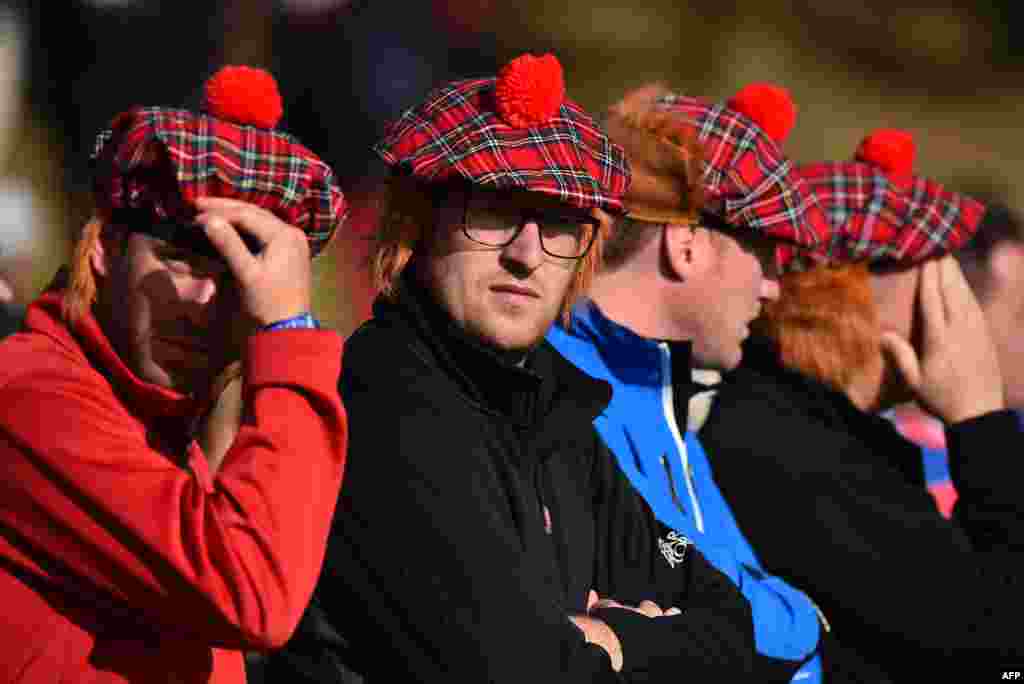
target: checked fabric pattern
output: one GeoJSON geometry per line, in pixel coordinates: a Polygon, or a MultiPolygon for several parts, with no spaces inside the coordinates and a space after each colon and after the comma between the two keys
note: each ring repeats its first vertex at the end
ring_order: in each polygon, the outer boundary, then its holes
{"type": "MultiPolygon", "coordinates": [[[[797,174],[791,161],[783,155],[778,146],[755,122],[721,104],[712,104],[693,97],[672,94],[658,98],[654,107],[680,115],[694,125],[698,141],[705,149],[703,181],[710,202],[721,201],[722,219],[734,226],[746,226],[804,249],[818,249],[829,240],[830,227],[821,206],[802,178],[797,174]]],[[[786,256],[793,251],[783,247],[786,256]]]]}
{"type": "Polygon", "coordinates": [[[985,211],[982,204],[966,196],[949,191],[935,181],[919,176],[888,176],[877,167],[861,162],[826,162],[800,166],[797,170],[818,197],[833,227],[832,236],[825,248],[825,257],[844,262],[864,260],[908,265],[918,263],[933,255],[957,250],[970,240],[977,231],[985,211]]]}
{"type": "Polygon", "coordinates": [[[494,110],[495,78],[458,81],[434,90],[423,103],[408,110],[397,120],[388,125],[383,139],[373,148],[394,171],[431,183],[441,183],[458,180],[502,190],[520,189],[547,194],[580,209],[600,208],[613,213],[623,213],[622,197],[630,181],[630,170],[623,150],[609,140],[603,129],[575,103],[564,99],[555,116],[541,124],[517,129],[504,122],[494,110]]]}
{"type": "Polygon", "coordinates": [[[129,110],[114,119],[110,128],[98,135],[92,159],[94,194],[105,209],[148,209],[159,219],[177,218],[187,219],[194,215],[193,200],[207,196],[241,199],[267,209],[282,220],[306,232],[312,254],[320,253],[347,216],[347,203],[330,167],[288,133],[233,123],[206,114],[177,109],[154,107],[129,110]]]}

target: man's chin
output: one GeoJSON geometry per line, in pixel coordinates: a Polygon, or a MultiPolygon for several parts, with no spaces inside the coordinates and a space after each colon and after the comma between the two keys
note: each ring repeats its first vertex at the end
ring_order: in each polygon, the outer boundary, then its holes
{"type": "Polygon", "coordinates": [[[885,359],[882,374],[879,382],[876,402],[872,412],[884,411],[901,404],[913,402],[916,398],[912,390],[906,382],[902,374],[890,359],[885,359]]]}
{"type": "Polygon", "coordinates": [[[509,315],[496,315],[473,332],[488,345],[500,350],[510,352],[519,350],[526,351],[538,345],[543,339],[553,320],[547,325],[541,325],[536,316],[509,315]]]}
{"type": "Polygon", "coordinates": [[[498,350],[510,353],[517,352],[521,352],[525,353],[537,346],[543,338],[542,337],[520,338],[515,338],[500,337],[484,339],[486,343],[498,350]]]}
{"type": "Polygon", "coordinates": [[[697,348],[693,350],[692,366],[698,369],[714,371],[725,373],[733,370],[739,366],[742,360],[742,348],[738,345],[730,350],[710,350],[710,352],[701,353],[697,348]]]}
{"type": "Polygon", "coordinates": [[[489,329],[484,331],[479,336],[486,344],[504,352],[527,351],[539,344],[542,340],[546,331],[536,332],[528,332],[522,327],[513,330],[505,329],[489,329]]]}

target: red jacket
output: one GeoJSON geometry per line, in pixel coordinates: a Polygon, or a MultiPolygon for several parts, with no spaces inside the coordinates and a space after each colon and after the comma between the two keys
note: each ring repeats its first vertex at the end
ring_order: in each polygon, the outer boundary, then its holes
{"type": "Polygon", "coordinates": [[[186,435],[198,408],[190,398],[137,379],[117,356],[93,317],[83,319],[73,335],[60,317],[60,294],[48,293],[27,309],[26,330],[0,342],[0,585],[0,682],[245,682],[241,652],[221,649],[267,649],[281,646],[291,635],[313,591],[341,482],[347,443],[347,419],[337,391],[341,351],[341,337],[328,331],[280,330],[251,336],[244,379],[247,417],[215,478],[195,440],[175,450],[160,445],[186,435]]]}

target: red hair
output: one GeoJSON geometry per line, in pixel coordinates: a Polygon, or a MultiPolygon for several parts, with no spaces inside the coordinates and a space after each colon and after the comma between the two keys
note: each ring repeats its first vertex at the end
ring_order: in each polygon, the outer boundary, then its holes
{"type": "Polygon", "coordinates": [[[62,316],[72,330],[79,319],[90,311],[96,299],[97,291],[96,277],[91,265],[91,256],[102,235],[108,228],[107,222],[99,216],[94,216],[84,225],[73,250],[68,276],[66,292],[62,304],[62,316]]]}
{"type": "Polygon", "coordinates": [[[845,392],[851,385],[880,355],[880,328],[867,265],[862,263],[837,266],[818,266],[808,271],[787,273],[780,278],[780,296],[778,301],[767,304],[758,324],[759,329],[777,342],[784,364],[845,392]]]}

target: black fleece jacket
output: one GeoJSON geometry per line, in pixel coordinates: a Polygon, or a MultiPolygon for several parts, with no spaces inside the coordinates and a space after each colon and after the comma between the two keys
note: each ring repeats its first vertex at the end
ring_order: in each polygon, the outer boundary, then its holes
{"type": "Polygon", "coordinates": [[[843,394],[783,366],[769,341],[751,338],[740,368],[725,377],[700,436],[719,484],[738,521],[767,570],[802,588],[821,606],[838,640],[885,668],[898,681],[945,681],[962,666],[993,667],[999,663],[1024,663],[1024,641],[1019,626],[1024,615],[1024,499],[1020,495],[1024,464],[1020,429],[1012,412],[999,411],[947,427],[951,472],[959,497],[952,522],[940,516],[925,486],[920,449],[903,438],[886,418],[861,412],[843,394]]]}
{"type": "Polygon", "coordinates": [[[430,299],[405,284],[396,303],[377,301],[373,318],[346,343],[341,389],[349,416],[350,436],[347,472],[319,585],[306,620],[271,670],[290,681],[346,681],[341,662],[375,682],[494,682],[505,683],[673,681],[787,681],[793,670],[755,656],[749,606],[737,589],[692,547],[659,524],[618,467],[591,424],[610,399],[610,386],[583,374],[544,341],[521,365],[467,337],[430,299]],[[683,609],[682,615],[651,619],[620,608],[600,612],[622,642],[625,668],[616,674],[602,648],[588,643],[567,616],[584,612],[589,590],[633,606],[643,599],[683,609]]]}

